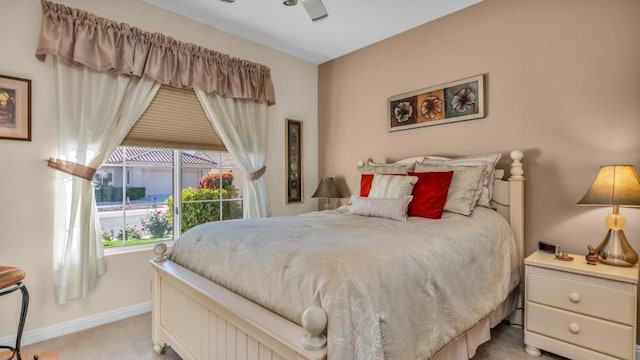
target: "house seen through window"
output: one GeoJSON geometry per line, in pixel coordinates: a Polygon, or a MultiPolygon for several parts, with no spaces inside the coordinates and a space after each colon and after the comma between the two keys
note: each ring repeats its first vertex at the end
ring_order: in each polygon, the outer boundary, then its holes
{"type": "Polygon", "coordinates": [[[197,225],[207,222],[242,218],[242,203],[245,175],[226,152],[178,150],[158,148],[118,147],[98,170],[94,177],[94,188],[104,247],[111,247],[174,239],[180,234],[197,225]]]}

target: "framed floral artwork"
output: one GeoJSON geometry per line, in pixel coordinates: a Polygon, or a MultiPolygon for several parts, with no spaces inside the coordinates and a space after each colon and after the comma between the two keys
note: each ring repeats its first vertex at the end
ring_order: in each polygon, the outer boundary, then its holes
{"type": "Polygon", "coordinates": [[[31,80],[1,75],[0,76],[0,139],[5,139],[31,141],[31,80]]]}
{"type": "Polygon", "coordinates": [[[286,159],[286,177],[287,181],[286,194],[286,199],[287,203],[302,203],[304,199],[303,190],[303,153],[302,149],[303,143],[303,126],[302,121],[296,120],[286,119],[286,136],[286,149],[285,153],[286,159]]]}
{"type": "Polygon", "coordinates": [[[468,120],[485,118],[484,74],[463,79],[394,96],[388,99],[388,131],[396,131],[468,120]]]}

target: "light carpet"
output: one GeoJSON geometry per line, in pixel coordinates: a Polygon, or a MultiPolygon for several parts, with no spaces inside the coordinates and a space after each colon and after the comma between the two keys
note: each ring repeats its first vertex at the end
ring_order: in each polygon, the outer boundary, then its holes
{"type": "MultiPolygon", "coordinates": [[[[41,360],[48,359],[79,360],[93,359],[98,360],[102,359],[137,360],[180,360],[179,356],[169,348],[165,354],[157,355],[152,351],[151,336],[151,314],[147,313],[94,328],[23,347],[22,352],[24,360],[33,359],[36,354],[41,360]]],[[[473,360],[538,360],[565,359],[545,352],[542,357],[531,357],[523,351],[523,331],[521,327],[511,326],[500,324],[492,332],[492,339],[479,348],[473,360]]]]}

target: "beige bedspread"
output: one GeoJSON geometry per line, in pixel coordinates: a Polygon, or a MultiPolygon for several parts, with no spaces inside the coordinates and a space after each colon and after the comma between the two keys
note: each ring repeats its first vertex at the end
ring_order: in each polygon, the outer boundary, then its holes
{"type": "Polygon", "coordinates": [[[441,221],[413,217],[406,222],[344,214],[340,212],[314,212],[296,216],[208,223],[194,228],[184,234],[176,243],[172,256],[173,261],[297,323],[304,309],[312,305],[322,306],[328,314],[328,359],[426,359],[495,308],[517,284],[520,270],[512,233],[506,221],[494,211],[477,207],[471,217],[446,213],[441,221]]]}

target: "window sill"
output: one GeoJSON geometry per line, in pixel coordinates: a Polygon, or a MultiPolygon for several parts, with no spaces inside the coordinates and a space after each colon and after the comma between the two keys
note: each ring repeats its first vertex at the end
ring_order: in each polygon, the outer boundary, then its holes
{"type": "Polygon", "coordinates": [[[123,254],[132,253],[142,252],[147,251],[151,251],[157,244],[162,243],[166,244],[169,250],[174,244],[175,240],[168,240],[164,241],[160,241],[141,244],[124,246],[118,247],[109,248],[105,248],[104,251],[105,257],[123,254]]]}

